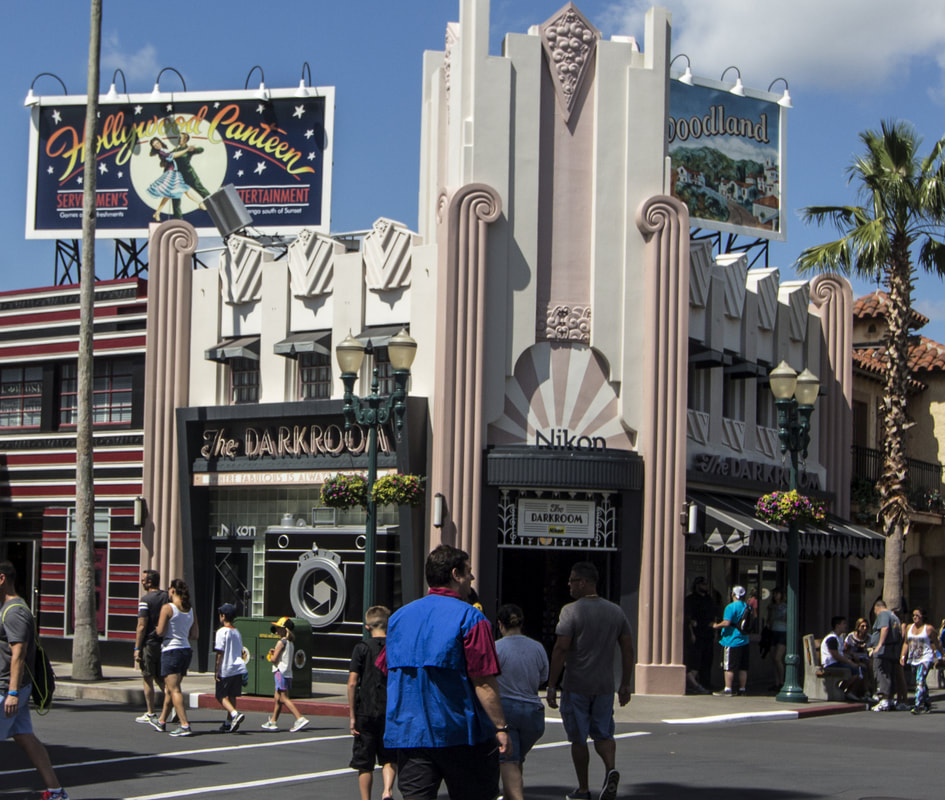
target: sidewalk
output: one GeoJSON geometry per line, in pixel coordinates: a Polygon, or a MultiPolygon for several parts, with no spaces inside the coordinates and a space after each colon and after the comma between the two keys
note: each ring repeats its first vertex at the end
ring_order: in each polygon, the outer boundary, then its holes
{"type": "MultiPolygon", "coordinates": [[[[780,703],[771,695],[728,698],[711,696],[654,696],[634,695],[630,705],[615,710],[616,722],[643,724],[648,723],[696,724],[700,722],[743,721],[755,719],[793,719],[866,710],[865,704],[829,702],[814,700],[804,704],[780,703]]],[[[78,682],[71,679],[71,663],[54,663],[54,668],[57,676],[56,699],[96,700],[125,705],[142,712],[144,704],[140,674],[130,668],[103,666],[104,679],[93,683],[78,682]]],[[[348,717],[346,685],[331,683],[313,683],[311,699],[293,699],[301,713],[308,716],[348,717]]],[[[220,709],[214,695],[215,680],[211,673],[191,673],[183,679],[183,687],[190,708],[220,709]]],[[[241,711],[269,713],[272,707],[272,697],[242,696],[237,703],[241,711]]],[[[545,709],[549,719],[559,718],[557,710],[545,709]]]]}

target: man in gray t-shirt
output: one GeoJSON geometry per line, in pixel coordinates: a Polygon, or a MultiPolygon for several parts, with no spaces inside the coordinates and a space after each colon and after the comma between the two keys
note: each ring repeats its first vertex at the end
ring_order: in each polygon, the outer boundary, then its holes
{"type": "Polygon", "coordinates": [[[0,708],[0,741],[11,737],[25,752],[48,788],[44,798],[51,800],[68,800],[68,796],[60,785],[51,764],[46,748],[33,732],[29,709],[30,682],[29,671],[33,666],[36,646],[34,620],[27,603],[16,593],[16,570],[10,561],[0,561],[0,708]]]}
{"type": "Polygon", "coordinates": [[[615,689],[622,707],[631,700],[630,685],[634,661],[631,626],[620,606],[597,596],[598,571],[591,562],[579,562],[572,567],[569,579],[569,591],[575,601],[562,609],[556,631],[557,639],[552,653],[547,694],[548,706],[558,708],[557,687],[566,663],[562,686],[561,717],[571,745],[571,753],[579,786],[567,795],[568,800],[589,800],[588,773],[589,753],[586,742],[589,735],[593,739],[596,751],[604,763],[606,774],[599,800],[615,800],[620,775],[615,768],[615,753],[613,707],[615,689]],[[615,685],[614,656],[619,647],[622,672],[619,685],[615,685]]]}

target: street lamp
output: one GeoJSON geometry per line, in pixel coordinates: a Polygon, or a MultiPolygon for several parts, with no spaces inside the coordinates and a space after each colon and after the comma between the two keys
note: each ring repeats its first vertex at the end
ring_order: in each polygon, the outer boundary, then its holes
{"type": "Polygon", "coordinates": [[[371,343],[366,346],[350,334],[336,346],[336,355],[344,388],[344,414],[346,431],[356,424],[368,429],[368,452],[369,462],[366,492],[366,522],[363,593],[363,614],[374,604],[376,571],[376,507],[372,494],[377,472],[377,443],[378,429],[389,422],[393,423],[396,436],[399,440],[406,408],[407,383],[418,344],[404,329],[388,341],[388,352],[395,384],[393,393],[383,397],[378,394],[378,369],[374,365],[370,396],[358,398],[353,391],[366,352],[374,353],[371,343]]]}
{"type": "MultiPolygon", "coordinates": [[[[774,396],[778,414],[779,435],[782,453],[790,452],[790,489],[796,492],[798,483],[798,465],[799,455],[806,459],[810,440],[810,420],[819,391],[820,384],[818,378],[806,368],[799,374],[783,360],[769,375],[771,390],[774,396]]],[[[796,522],[793,518],[789,523],[788,542],[787,635],[785,662],[785,683],[775,699],[782,702],[806,703],[808,699],[804,693],[798,679],[799,671],[797,598],[799,578],[799,535],[796,522]]]]}

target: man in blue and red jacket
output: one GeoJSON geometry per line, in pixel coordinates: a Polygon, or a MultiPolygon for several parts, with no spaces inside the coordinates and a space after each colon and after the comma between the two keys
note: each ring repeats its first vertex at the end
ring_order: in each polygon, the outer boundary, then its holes
{"type": "Polygon", "coordinates": [[[388,698],[384,745],[398,750],[398,786],[405,800],[435,800],[441,781],[445,781],[451,800],[492,800],[499,792],[499,754],[508,751],[509,740],[496,680],[500,672],[491,625],[481,611],[467,602],[473,579],[468,553],[448,545],[440,545],[428,555],[425,570],[430,593],[398,610],[390,619],[386,647],[378,659],[378,666],[388,671],[388,698]]]}

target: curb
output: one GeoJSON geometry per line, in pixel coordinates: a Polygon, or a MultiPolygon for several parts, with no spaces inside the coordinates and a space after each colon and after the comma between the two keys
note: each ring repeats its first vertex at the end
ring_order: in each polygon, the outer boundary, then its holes
{"type": "MultiPolygon", "coordinates": [[[[302,714],[317,716],[340,717],[349,718],[349,709],[347,703],[336,703],[321,701],[298,699],[293,698],[292,701],[302,714]]],[[[273,699],[268,697],[248,696],[241,696],[236,703],[237,707],[240,711],[271,712],[273,705],[273,699]]],[[[214,694],[195,692],[188,694],[188,707],[193,708],[201,708],[222,709],[214,694]]]]}
{"type": "MultiPolygon", "coordinates": [[[[100,701],[137,707],[142,704],[141,688],[110,686],[105,682],[86,684],[68,681],[59,681],[56,686],[55,699],[63,699],[100,701]]],[[[316,716],[341,717],[347,718],[349,714],[347,703],[292,698],[301,713],[316,716]]],[[[242,695],[236,704],[241,711],[271,712],[273,704],[272,697],[263,697],[242,695]]],[[[203,692],[185,692],[185,701],[189,708],[201,708],[220,709],[221,707],[214,694],[203,692]]]]}

